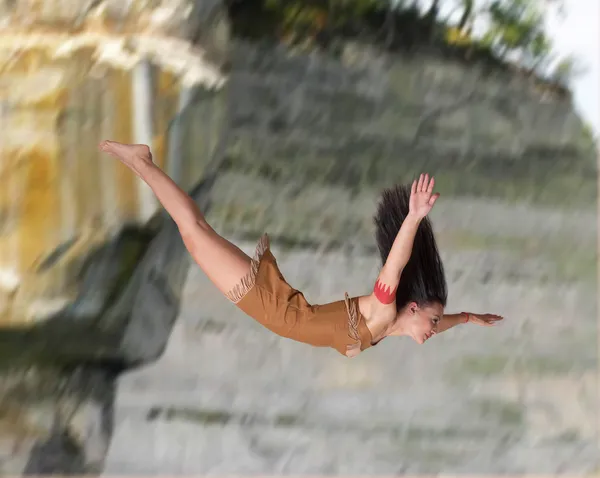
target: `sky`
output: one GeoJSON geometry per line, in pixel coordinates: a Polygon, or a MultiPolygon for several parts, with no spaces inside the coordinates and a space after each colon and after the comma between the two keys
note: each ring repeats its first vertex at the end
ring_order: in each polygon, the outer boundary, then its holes
{"type": "Polygon", "coordinates": [[[562,54],[574,53],[586,68],[585,73],[575,79],[572,86],[576,108],[585,120],[591,124],[596,134],[600,134],[600,0],[565,0],[565,18],[558,20],[555,15],[551,15],[548,24],[548,33],[554,43],[556,51],[562,54]]]}

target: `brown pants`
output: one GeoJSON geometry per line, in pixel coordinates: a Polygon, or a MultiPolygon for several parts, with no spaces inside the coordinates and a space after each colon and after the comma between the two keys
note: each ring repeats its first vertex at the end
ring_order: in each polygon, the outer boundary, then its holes
{"type": "Polygon", "coordinates": [[[264,234],[258,243],[249,274],[227,295],[241,310],[271,331],[283,337],[319,347],[332,347],[345,356],[353,356],[371,346],[372,336],[359,309],[357,298],[349,298],[347,293],[344,300],[322,305],[312,305],[308,303],[303,294],[289,285],[284,278],[270,249],[268,236],[264,234]]]}

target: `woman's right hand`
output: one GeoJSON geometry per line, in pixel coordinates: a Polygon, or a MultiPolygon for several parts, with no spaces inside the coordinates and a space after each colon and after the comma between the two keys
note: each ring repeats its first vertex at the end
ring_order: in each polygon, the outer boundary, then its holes
{"type": "Polygon", "coordinates": [[[429,174],[421,174],[418,181],[416,179],[412,184],[409,205],[409,213],[419,219],[423,219],[430,212],[440,195],[439,193],[433,193],[435,182],[433,177],[429,178],[429,174]]]}
{"type": "Polygon", "coordinates": [[[467,317],[467,323],[471,323],[482,326],[495,326],[499,321],[503,320],[503,316],[498,315],[494,314],[484,314],[464,313],[467,317]]]}

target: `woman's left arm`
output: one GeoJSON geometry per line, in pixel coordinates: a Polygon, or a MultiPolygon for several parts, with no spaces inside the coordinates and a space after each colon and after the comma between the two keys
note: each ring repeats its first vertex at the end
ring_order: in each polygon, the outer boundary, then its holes
{"type": "Polygon", "coordinates": [[[403,270],[409,261],[411,256],[415,237],[421,222],[431,210],[440,194],[433,194],[435,182],[433,177],[430,178],[428,174],[421,174],[418,181],[413,181],[409,201],[409,210],[394,241],[385,263],[382,268],[374,286],[373,293],[369,296],[364,297],[362,303],[369,317],[386,317],[385,323],[391,321],[396,315],[396,294],[403,270]]]}
{"type": "Polygon", "coordinates": [[[476,314],[468,312],[462,312],[457,314],[445,314],[438,324],[436,333],[439,333],[461,324],[472,323],[483,326],[494,326],[504,317],[493,314],[476,314]]]}

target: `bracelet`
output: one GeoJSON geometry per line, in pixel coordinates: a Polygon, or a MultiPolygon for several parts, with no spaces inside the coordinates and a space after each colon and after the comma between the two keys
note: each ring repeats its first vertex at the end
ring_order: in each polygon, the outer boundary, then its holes
{"type": "Polygon", "coordinates": [[[466,312],[461,312],[461,314],[464,314],[466,318],[467,319],[463,322],[465,323],[469,323],[470,321],[470,314],[466,312]]]}

